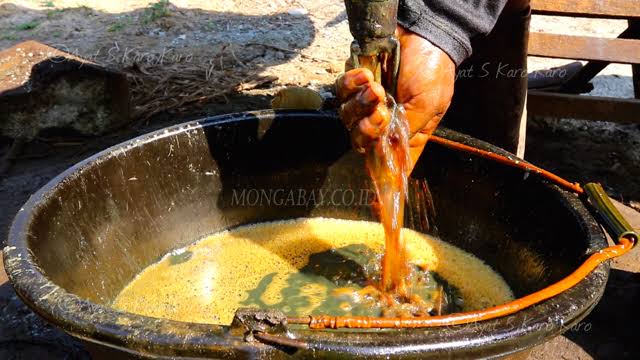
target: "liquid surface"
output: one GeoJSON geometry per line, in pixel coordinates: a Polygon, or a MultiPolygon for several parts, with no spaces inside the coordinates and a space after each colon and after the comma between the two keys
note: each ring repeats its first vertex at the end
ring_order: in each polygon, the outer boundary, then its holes
{"type": "MultiPolygon", "coordinates": [[[[371,282],[380,270],[378,261],[385,248],[385,233],[380,223],[318,218],[308,218],[289,221],[257,224],[215,234],[185,248],[172,252],[140,273],[114,300],[113,308],[142,315],[173,320],[226,325],[230,324],[237,309],[243,307],[276,308],[290,315],[330,314],[335,315],[364,315],[381,316],[375,312],[384,310],[371,305],[371,282]]],[[[481,309],[513,300],[513,294],[503,279],[487,265],[470,254],[439,240],[411,230],[403,229],[402,235],[407,248],[407,258],[412,265],[414,281],[418,285],[415,290],[427,302],[442,307],[442,288],[446,289],[449,300],[443,303],[453,311],[465,311],[481,309]]]]}

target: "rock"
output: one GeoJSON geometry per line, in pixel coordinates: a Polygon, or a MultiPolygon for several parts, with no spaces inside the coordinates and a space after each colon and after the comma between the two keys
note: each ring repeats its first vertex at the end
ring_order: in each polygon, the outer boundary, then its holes
{"type": "Polygon", "coordinates": [[[2,17],[12,15],[13,15],[21,10],[20,9],[17,5],[10,3],[3,3],[5,4],[0,4],[0,17],[2,17]]]}
{"type": "Polygon", "coordinates": [[[320,94],[312,89],[301,87],[289,87],[280,90],[272,100],[271,104],[273,109],[296,109],[317,110],[322,107],[324,100],[320,94]]]}
{"type": "Polygon", "coordinates": [[[48,130],[60,134],[60,130],[70,130],[74,135],[97,136],[105,133],[127,122],[129,118],[129,94],[128,83],[125,75],[76,56],[34,41],[27,41],[0,52],[0,121],[0,135],[15,139],[30,140],[48,130]]]}
{"type": "Polygon", "coordinates": [[[165,17],[158,20],[157,23],[160,27],[160,28],[164,30],[168,30],[173,28],[177,26],[178,24],[175,19],[174,19],[170,17],[165,17]]]}
{"type": "Polygon", "coordinates": [[[307,10],[303,8],[292,8],[294,9],[289,9],[287,12],[289,15],[299,17],[304,16],[308,14],[308,10],[307,10]]]}
{"type": "Polygon", "coordinates": [[[326,72],[333,74],[338,74],[344,72],[344,65],[345,64],[331,63],[325,68],[326,72]]]}
{"type": "MultiPolygon", "coordinates": [[[[0,256],[0,286],[4,285],[7,281],[8,283],[8,278],[4,270],[3,257],[4,256],[0,256]]],[[[1,250],[0,253],[2,252],[1,250]]]]}

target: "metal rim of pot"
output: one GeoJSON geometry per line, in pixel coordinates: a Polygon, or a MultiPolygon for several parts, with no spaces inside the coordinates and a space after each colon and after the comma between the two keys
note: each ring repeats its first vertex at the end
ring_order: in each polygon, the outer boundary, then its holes
{"type": "MultiPolygon", "coordinates": [[[[40,205],[54,192],[59,184],[80,173],[90,164],[126,151],[135,145],[188,130],[252,118],[273,119],[277,117],[325,119],[334,120],[336,115],[330,112],[306,111],[277,111],[266,110],[216,116],[173,126],[140,136],[102,151],[80,162],[61,173],[36,192],[19,211],[11,227],[7,246],[4,250],[4,261],[8,276],[20,298],[45,319],[77,337],[92,342],[100,343],[128,352],[172,356],[233,355],[270,347],[258,342],[246,342],[243,337],[233,333],[228,326],[182,322],[148,317],[120,311],[82,299],[51,282],[38,268],[29,250],[29,236],[27,231],[40,205]]],[[[308,348],[314,351],[340,351],[356,349],[356,353],[363,355],[394,355],[397,351],[410,354],[430,349],[445,352],[462,347],[475,351],[513,353],[540,343],[547,337],[559,334],[585,317],[597,303],[603,294],[610,267],[604,262],[574,287],[553,298],[509,316],[483,322],[446,327],[446,335],[441,328],[405,330],[392,330],[395,336],[388,336],[388,331],[342,331],[326,330],[318,331],[292,327],[289,330],[293,338],[304,338],[308,348]]],[[[545,181],[545,186],[552,187],[575,212],[576,220],[587,230],[590,253],[606,247],[607,242],[603,232],[581,201],[575,195],[545,181]]],[[[487,143],[447,130],[437,133],[443,137],[500,154],[509,153],[487,143]]]]}

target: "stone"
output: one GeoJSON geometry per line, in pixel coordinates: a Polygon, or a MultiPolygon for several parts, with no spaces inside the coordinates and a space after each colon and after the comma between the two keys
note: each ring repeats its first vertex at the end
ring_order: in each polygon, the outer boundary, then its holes
{"type": "Polygon", "coordinates": [[[63,131],[69,131],[76,136],[100,136],[128,122],[130,111],[128,80],[124,74],[71,54],[35,41],[26,41],[0,52],[0,135],[14,139],[31,140],[49,131],[59,134],[63,131]]]}
{"type": "Polygon", "coordinates": [[[308,14],[308,10],[307,10],[303,8],[291,8],[293,9],[289,9],[287,12],[289,15],[299,17],[304,16],[308,14]]]}

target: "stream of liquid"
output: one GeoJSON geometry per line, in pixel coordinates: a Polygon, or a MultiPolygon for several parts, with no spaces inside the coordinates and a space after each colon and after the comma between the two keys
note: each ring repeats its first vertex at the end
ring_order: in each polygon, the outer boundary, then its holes
{"type": "Polygon", "coordinates": [[[380,221],[385,231],[385,251],[382,266],[381,290],[396,296],[396,301],[403,301],[411,298],[410,290],[407,284],[410,273],[409,265],[407,259],[407,251],[401,233],[403,226],[405,201],[407,196],[408,182],[408,174],[410,170],[409,137],[409,128],[404,109],[396,104],[390,95],[387,100],[391,111],[391,120],[389,125],[381,135],[379,140],[372,144],[366,154],[366,166],[375,189],[377,197],[376,207],[380,221]]]}

